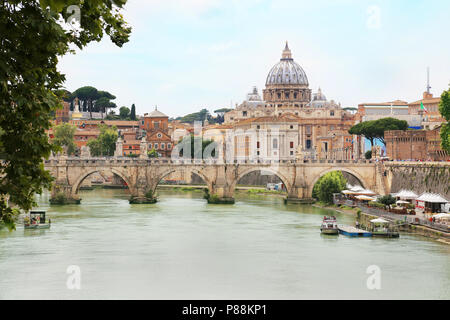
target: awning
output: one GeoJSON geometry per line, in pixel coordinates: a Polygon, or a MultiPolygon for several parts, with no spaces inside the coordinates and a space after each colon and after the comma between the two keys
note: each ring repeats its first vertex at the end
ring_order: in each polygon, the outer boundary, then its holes
{"type": "Polygon", "coordinates": [[[358,200],[369,201],[374,201],[377,199],[375,198],[363,195],[358,195],[360,196],[356,196],[356,197],[358,200]]]}
{"type": "Polygon", "coordinates": [[[381,218],[376,218],[378,219],[373,219],[369,221],[372,223],[376,223],[374,224],[378,223],[383,224],[388,223],[390,222],[386,220],[381,218]]]}
{"type": "Polygon", "coordinates": [[[446,220],[450,219],[450,214],[446,213],[440,213],[432,216],[433,218],[446,220]]]}
{"type": "Polygon", "coordinates": [[[447,200],[440,195],[439,194],[429,193],[423,193],[418,199],[417,197],[417,201],[420,201],[432,203],[448,203],[448,200],[447,200]]]}
{"type": "Polygon", "coordinates": [[[391,194],[395,197],[397,197],[401,199],[417,199],[418,197],[418,195],[414,192],[410,190],[407,190],[403,189],[398,192],[399,193],[391,194]]]}
{"type": "Polygon", "coordinates": [[[402,200],[398,200],[397,202],[396,200],[396,204],[410,204],[410,202],[402,200]]]}

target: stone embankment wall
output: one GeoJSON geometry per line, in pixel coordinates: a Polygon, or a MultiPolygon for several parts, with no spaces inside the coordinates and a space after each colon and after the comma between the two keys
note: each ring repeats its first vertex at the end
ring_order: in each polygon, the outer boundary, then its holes
{"type": "Polygon", "coordinates": [[[404,164],[386,165],[387,169],[390,170],[391,180],[391,193],[397,192],[403,189],[408,189],[420,194],[424,192],[431,192],[440,194],[450,200],[450,163],[443,163],[415,164],[404,164]]]}

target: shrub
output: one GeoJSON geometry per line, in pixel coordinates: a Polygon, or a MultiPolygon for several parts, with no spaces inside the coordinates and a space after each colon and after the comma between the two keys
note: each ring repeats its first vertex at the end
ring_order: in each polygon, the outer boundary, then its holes
{"type": "Polygon", "coordinates": [[[372,151],[370,150],[366,152],[365,155],[365,159],[366,159],[370,160],[372,157],[372,151]]]}

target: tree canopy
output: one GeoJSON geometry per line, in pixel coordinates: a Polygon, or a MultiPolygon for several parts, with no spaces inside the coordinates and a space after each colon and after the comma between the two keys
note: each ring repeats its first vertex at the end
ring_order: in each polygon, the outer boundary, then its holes
{"type": "Polygon", "coordinates": [[[316,183],[313,188],[313,192],[312,196],[322,202],[329,204],[333,203],[333,193],[339,193],[346,188],[347,181],[344,177],[341,171],[333,171],[327,173],[320,178],[316,183]]]}
{"type": "Polygon", "coordinates": [[[448,89],[441,94],[441,100],[439,106],[439,110],[441,114],[447,121],[447,123],[443,124],[440,131],[441,141],[441,145],[443,149],[450,153],[450,89],[448,89]]]}
{"type": "Polygon", "coordinates": [[[97,139],[91,139],[87,142],[87,146],[90,148],[91,156],[113,156],[116,148],[116,142],[118,138],[118,134],[117,129],[115,126],[110,127],[103,124],[99,126],[100,133],[97,139]]]}
{"type": "Polygon", "coordinates": [[[76,126],[71,125],[67,123],[65,123],[54,127],[53,130],[54,137],[52,141],[53,144],[58,146],[59,147],[66,147],[68,155],[73,155],[76,151],[77,147],[74,141],[74,135],[76,131],[76,126]]]}
{"type": "Polygon", "coordinates": [[[349,129],[349,133],[351,134],[364,136],[366,138],[370,141],[372,147],[373,147],[376,139],[380,140],[385,145],[384,132],[390,130],[405,130],[408,128],[408,124],[405,120],[401,120],[390,117],[380,119],[361,122],[355,125],[349,129]]]}
{"type": "MultiPolygon", "coordinates": [[[[93,41],[100,41],[104,34],[108,35],[113,42],[120,47],[128,41],[131,29],[123,19],[121,11],[127,0],[42,0],[38,1],[22,0],[5,0],[0,3],[0,135],[0,152],[2,159],[0,166],[0,221],[6,222],[14,211],[5,201],[7,195],[11,205],[15,205],[24,210],[29,210],[35,205],[34,194],[42,192],[43,188],[50,188],[53,180],[49,172],[44,169],[43,158],[48,158],[52,151],[57,151],[57,146],[50,143],[46,132],[50,127],[52,114],[57,108],[61,108],[61,98],[54,91],[61,89],[66,77],[58,71],[57,64],[60,57],[70,52],[75,53],[69,46],[74,45],[81,49],[93,41]],[[73,11],[67,10],[69,5],[77,5],[83,15],[77,23],[67,27],[72,18],[73,11]]],[[[15,227],[9,223],[10,229],[15,227]]]]}

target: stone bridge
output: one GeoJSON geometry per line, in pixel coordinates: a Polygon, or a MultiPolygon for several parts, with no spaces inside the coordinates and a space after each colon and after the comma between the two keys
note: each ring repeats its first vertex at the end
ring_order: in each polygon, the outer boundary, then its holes
{"type": "Polygon", "coordinates": [[[65,198],[67,203],[80,203],[78,191],[84,179],[95,172],[110,172],[122,178],[126,183],[131,194],[130,203],[149,203],[157,201],[153,197],[158,184],[166,176],[173,172],[178,171],[196,174],[202,178],[207,186],[211,203],[234,203],[234,190],[239,180],[248,173],[255,171],[262,171],[269,172],[279,177],[286,187],[288,196],[286,201],[295,202],[311,202],[313,186],[321,176],[331,171],[341,171],[349,173],[358,179],[363,187],[370,189],[379,194],[387,194],[390,190],[383,164],[369,161],[337,160],[305,160],[301,161],[289,160],[282,161],[248,160],[235,160],[234,163],[228,164],[205,160],[174,160],[161,158],[155,159],[121,158],[117,157],[105,158],[70,158],[63,156],[45,161],[45,168],[51,172],[55,180],[52,190],[52,200],[59,198],[65,198]]]}

